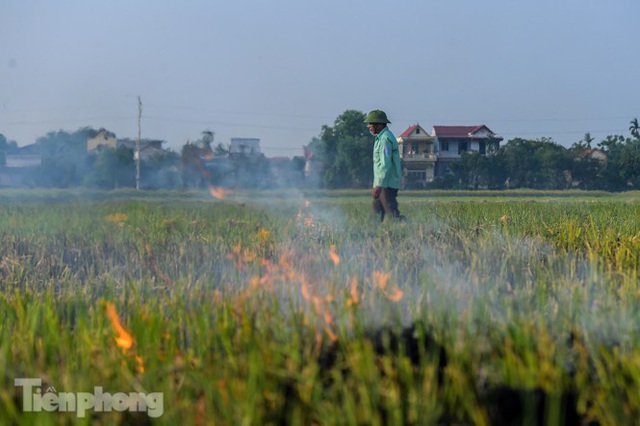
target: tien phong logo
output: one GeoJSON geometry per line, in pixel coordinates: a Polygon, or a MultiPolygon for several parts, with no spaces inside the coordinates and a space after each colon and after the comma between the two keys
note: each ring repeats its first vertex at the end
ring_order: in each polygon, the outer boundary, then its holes
{"type": "Polygon", "coordinates": [[[101,386],[94,387],[93,392],[59,392],[51,386],[43,391],[42,380],[37,378],[15,378],[14,386],[23,388],[22,395],[23,399],[22,408],[23,412],[75,412],[78,418],[84,418],[87,411],[102,412],[122,412],[126,411],[135,412],[146,412],[149,417],[157,418],[163,415],[164,409],[164,398],[161,392],[150,393],[132,392],[127,393],[121,392],[112,393],[104,392],[101,386]]]}

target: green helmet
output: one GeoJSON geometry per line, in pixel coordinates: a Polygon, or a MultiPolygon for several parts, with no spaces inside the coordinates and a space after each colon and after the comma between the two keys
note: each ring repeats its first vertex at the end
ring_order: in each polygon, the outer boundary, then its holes
{"type": "Polygon", "coordinates": [[[366,123],[391,123],[388,119],[386,113],[380,110],[371,110],[373,111],[369,112],[364,121],[366,123]]]}

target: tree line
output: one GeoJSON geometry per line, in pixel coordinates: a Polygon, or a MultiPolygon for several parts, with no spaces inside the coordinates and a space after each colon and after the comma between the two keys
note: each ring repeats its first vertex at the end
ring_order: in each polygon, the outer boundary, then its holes
{"type": "MultiPolygon", "coordinates": [[[[589,133],[567,149],[550,138],[529,139],[514,138],[486,155],[473,152],[464,152],[460,160],[451,165],[450,172],[427,183],[404,180],[405,188],[448,189],[510,189],[521,188],[553,190],[572,189],[619,191],[640,189],[640,126],[635,117],[629,125],[630,136],[611,135],[597,143],[589,133]]],[[[374,139],[363,122],[365,113],[348,109],[336,119],[333,126],[323,126],[320,136],[311,142],[310,147],[322,165],[320,181],[325,188],[367,188],[371,186],[372,176],[372,160],[371,155],[374,139]]]]}
{"type": "MultiPolygon", "coordinates": [[[[300,157],[273,165],[262,155],[252,157],[240,155],[230,158],[228,148],[221,143],[214,147],[214,133],[206,129],[199,139],[185,143],[179,153],[169,149],[157,150],[154,154],[140,159],[140,180],[144,189],[155,189],[204,188],[211,184],[231,187],[254,188],[272,187],[303,179],[304,159],[300,157]]],[[[40,156],[40,165],[31,166],[28,175],[22,177],[21,186],[30,187],[63,188],[83,187],[105,189],[136,188],[136,166],[133,148],[124,145],[116,148],[102,146],[87,153],[87,141],[97,135],[99,131],[89,127],[84,127],[72,132],[60,130],[50,132],[36,140],[36,146],[40,156]]],[[[16,142],[9,141],[0,133],[0,167],[6,165],[6,155],[19,153],[16,142]]]]}
{"type": "MultiPolygon", "coordinates": [[[[355,110],[346,110],[335,119],[333,125],[323,125],[318,137],[314,137],[306,147],[307,155],[294,157],[285,161],[271,162],[263,157],[229,156],[228,148],[220,143],[214,146],[215,133],[204,130],[200,139],[186,143],[179,153],[164,149],[140,163],[141,180],[146,188],[196,188],[211,185],[250,188],[298,187],[311,186],[330,189],[347,188],[370,188],[372,180],[372,152],[374,139],[364,123],[365,113],[355,110]],[[316,165],[310,173],[304,166],[316,165]]],[[[529,139],[514,138],[487,155],[471,152],[463,153],[460,160],[452,164],[448,173],[427,183],[405,179],[405,188],[448,189],[571,189],[618,191],[640,189],[640,125],[635,117],[630,123],[629,136],[611,135],[597,143],[589,133],[567,149],[550,138],[529,139]]],[[[87,140],[98,133],[95,129],[85,127],[73,132],[62,131],[50,132],[36,141],[42,161],[29,176],[29,187],[88,187],[109,189],[135,186],[135,166],[133,149],[125,147],[99,149],[92,153],[87,152],[87,140]]],[[[18,151],[17,144],[0,134],[0,166],[5,164],[6,155],[18,151]]]]}

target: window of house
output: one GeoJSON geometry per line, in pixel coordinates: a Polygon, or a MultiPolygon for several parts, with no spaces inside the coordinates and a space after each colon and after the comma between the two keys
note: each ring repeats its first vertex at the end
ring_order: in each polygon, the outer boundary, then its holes
{"type": "Polygon", "coordinates": [[[449,142],[447,141],[441,141],[440,144],[441,151],[449,151],[449,142]]]}
{"type": "Polygon", "coordinates": [[[468,142],[466,141],[461,141],[458,141],[458,154],[462,154],[462,153],[467,151],[468,149],[468,142]]]}
{"type": "Polygon", "coordinates": [[[416,128],[416,134],[420,134],[420,128],[418,128],[420,127],[416,128]]]}
{"type": "Polygon", "coordinates": [[[416,181],[426,181],[426,171],[410,171],[409,174],[411,178],[412,179],[416,181]]]}
{"type": "Polygon", "coordinates": [[[486,154],[486,142],[484,141],[480,141],[479,144],[479,153],[483,155],[486,154]]]}

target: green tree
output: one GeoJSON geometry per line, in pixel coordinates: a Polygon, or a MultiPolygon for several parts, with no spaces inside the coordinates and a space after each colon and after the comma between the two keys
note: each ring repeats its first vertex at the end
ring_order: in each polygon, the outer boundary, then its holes
{"type": "Polygon", "coordinates": [[[179,169],[180,161],[180,156],[175,152],[169,150],[157,153],[147,160],[142,162],[141,167],[141,179],[144,187],[154,189],[164,188],[167,189],[178,188],[181,186],[179,169]]]}
{"type": "Polygon", "coordinates": [[[570,149],[574,151],[575,152],[579,152],[586,149],[591,149],[592,147],[592,143],[594,139],[589,132],[588,132],[584,134],[583,139],[573,144],[570,149]]]}
{"type": "Polygon", "coordinates": [[[187,188],[194,187],[198,188],[203,186],[208,176],[202,160],[202,149],[193,143],[187,142],[181,149],[180,161],[181,175],[183,187],[187,188]]]}
{"type": "Polygon", "coordinates": [[[209,130],[205,130],[202,132],[202,136],[199,142],[199,146],[204,149],[210,150],[215,138],[215,133],[209,130]]]}
{"type": "Polygon", "coordinates": [[[505,145],[501,147],[496,155],[496,160],[501,162],[507,179],[511,188],[554,189],[560,189],[568,187],[570,181],[566,178],[572,167],[572,159],[570,151],[548,138],[543,138],[536,140],[529,140],[516,138],[511,140],[505,145]]]}
{"type": "Polygon", "coordinates": [[[133,150],[125,147],[115,148],[102,148],[96,152],[91,172],[85,176],[84,185],[104,189],[112,189],[126,187],[135,187],[135,166],[133,156],[133,150]]]}
{"type": "Polygon", "coordinates": [[[319,138],[314,138],[309,145],[315,154],[313,158],[323,163],[322,177],[325,187],[332,188],[359,187],[363,188],[371,185],[373,172],[372,153],[374,138],[369,132],[364,121],[366,115],[362,112],[354,110],[347,110],[334,120],[334,126],[323,125],[319,138]]]}
{"type": "Polygon", "coordinates": [[[218,143],[214,149],[213,152],[215,156],[223,156],[228,155],[230,151],[228,146],[226,146],[222,143],[218,143]]]}
{"type": "Polygon", "coordinates": [[[456,162],[451,165],[451,170],[455,178],[462,187],[477,189],[480,187],[488,187],[490,182],[489,174],[490,174],[489,162],[490,162],[489,158],[476,152],[464,152],[461,157],[460,161],[456,162]]]}
{"type": "Polygon", "coordinates": [[[89,127],[83,127],[71,133],[62,130],[48,133],[44,136],[37,139],[37,143],[42,157],[42,162],[38,172],[37,181],[42,185],[48,187],[64,187],[77,186],[84,180],[84,176],[91,171],[91,160],[87,153],[87,140],[96,135],[97,131],[89,127]]]}
{"type": "Polygon", "coordinates": [[[607,189],[606,183],[603,177],[603,171],[606,166],[606,162],[592,156],[593,149],[592,144],[595,140],[590,133],[585,133],[583,139],[573,144],[569,149],[573,160],[571,172],[572,185],[580,189],[589,190],[596,190],[607,189]]]}
{"type": "Polygon", "coordinates": [[[611,190],[617,190],[640,189],[640,138],[625,138],[619,135],[609,136],[598,145],[607,156],[607,163],[604,176],[608,183],[611,190]]]}
{"type": "Polygon", "coordinates": [[[633,118],[630,123],[630,125],[629,130],[632,136],[637,139],[640,139],[640,123],[639,123],[637,118],[633,118]]]}
{"type": "Polygon", "coordinates": [[[598,148],[607,155],[607,161],[603,171],[602,172],[604,189],[613,190],[622,190],[626,188],[626,180],[625,176],[627,173],[619,167],[623,164],[622,160],[624,147],[626,143],[625,138],[619,135],[609,135],[598,144],[598,148]]]}
{"type": "Polygon", "coordinates": [[[215,138],[215,133],[209,130],[204,130],[200,139],[193,142],[189,141],[182,147],[180,155],[180,163],[181,175],[183,187],[202,187],[210,180],[211,174],[209,170],[205,167],[205,160],[211,160],[214,156],[214,154],[222,152],[224,146],[219,143],[214,152],[212,148],[215,138]]]}

